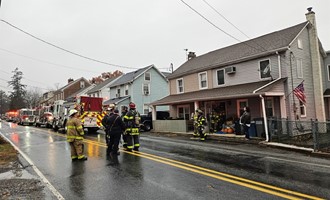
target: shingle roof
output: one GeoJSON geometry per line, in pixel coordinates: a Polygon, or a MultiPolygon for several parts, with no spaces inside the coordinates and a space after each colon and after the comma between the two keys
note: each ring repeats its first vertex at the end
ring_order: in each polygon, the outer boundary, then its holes
{"type": "Polygon", "coordinates": [[[120,97],[107,100],[103,102],[103,105],[116,104],[120,103],[120,102],[125,100],[131,97],[129,96],[123,96],[125,97],[120,97]]]}
{"type": "Polygon", "coordinates": [[[183,64],[176,70],[170,75],[166,78],[171,79],[176,78],[184,75],[198,72],[204,70],[235,63],[245,59],[252,58],[256,56],[263,56],[268,54],[273,53],[288,46],[303,29],[310,22],[306,22],[278,31],[261,36],[247,41],[223,48],[196,57],[189,60],[183,64]]]}
{"type": "Polygon", "coordinates": [[[96,92],[100,90],[108,84],[110,83],[117,78],[119,77],[112,77],[114,78],[109,78],[105,80],[101,83],[97,85],[88,91],[87,94],[90,94],[96,92]]]}
{"type": "Polygon", "coordinates": [[[128,73],[123,75],[113,83],[110,86],[112,87],[128,83],[128,82],[132,81],[141,74],[147,69],[153,66],[153,65],[149,66],[148,66],[144,68],[139,69],[135,71],[131,72],[128,73]]]}
{"type": "MultiPolygon", "coordinates": [[[[253,93],[253,91],[271,82],[272,81],[259,81],[261,82],[256,82],[231,86],[217,88],[197,91],[195,92],[191,92],[180,94],[170,95],[159,100],[151,103],[151,105],[171,105],[179,103],[186,103],[196,101],[210,100],[221,99],[228,99],[240,97],[244,97],[259,96],[261,92],[265,92],[271,89],[275,84],[282,84],[282,81],[277,81],[274,85],[270,85],[257,93],[253,93]]],[[[281,79],[285,81],[285,78],[281,79]]]]}

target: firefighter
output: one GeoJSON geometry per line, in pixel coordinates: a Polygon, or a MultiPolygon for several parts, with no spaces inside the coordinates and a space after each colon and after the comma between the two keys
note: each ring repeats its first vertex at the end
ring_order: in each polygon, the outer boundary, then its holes
{"type": "Polygon", "coordinates": [[[131,151],[134,149],[135,151],[139,151],[140,144],[139,141],[139,135],[140,119],[140,115],[136,109],[136,106],[132,101],[129,105],[129,110],[124,117],[124,122],[126,127],[125,134],[126,132],[127,146],[127,151],[131,151]]]}
{"type": "Polygon", "coordinates": [[[217,132],[217,129],[219,121],[219,117],[215,111],[214,110],[210,113],[209,118],[210,127],[209,125],[209,131],[211,134],[217,132]]]}
{"type": "Polygon", "coordinates": [[[198,112],[197,121],[197,127],[198,133],[200,137],[201,142],[202,141],[205,141],[206,135],[206,133],[204,132],[206,121],[205,116],[204,118],[203,111],[199,109],[196,111],[198,112]]]}
{"type": "MultiPolygon", "coordinates": [[[[125,130],[122,135],[123,141],[123,148],[126,149],[127,149],[127,135],[125,130]]],[[[123,106],[121,112],[121,117],[124,122],[124,117],[127,113],[128,112],[128,108],[127,106],[123,106]]]]}
{"type": "Polygon", "coordinates": [[[125,125],[122,120],[121,116],[119,116],[119,111],[116,109],[114,109],[113,114],[107,119],[106,124],[110,127],[109,130],[109,140],[108,145],[109,153],[112,155],[119,155],[119,151],[118,145],[119,147],[120,139],[122,134],[125,129],[125,125]]]}
{"type": "Polygon", "coordinates": [[[105,134],[106,132],[105,137],[106,143],[108,147],[107,150],[107,154],[108,156],[111,150],[109,147],[109,141],[110,135],[109,137],[110,132],[109,134],[110,128],[108,124],[107,125],[107,121],[113,114],[113,106],[110,105],[106,110],[107,111],[101,122],[102,122],[102,124],[105,128],[105,134]]]}
{"type": "Polygon", "coordinates": [[[71,109],[69,112],[69,116],[70,118],[66,124],[67,128],[67,141],[69,142],[71,149],[71,157],[72,161],[77,160],[87,160],[87,157],[83,154],[84,150],[84,146],[83,142],[84,136],[83,138],[84,133],[83,128],[81,122],[79,118],[79,112],[75,109],[71,109]]]}
{"type": "Polygon", "coordinates": [[[197,121],[198,115],[198,108],[195,112],[195,113],[192,114],[193,124],[194,131],[193,133],[193,137],[197,137],[199,136],[198,129],[198,125],[197,121]]]}

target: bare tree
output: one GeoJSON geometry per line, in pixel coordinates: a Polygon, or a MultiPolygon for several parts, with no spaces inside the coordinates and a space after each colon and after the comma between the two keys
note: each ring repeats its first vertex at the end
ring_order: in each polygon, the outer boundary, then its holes
{"type": "Polygon", "coordinates": [[[27,106],[30,108],[34,108],[40,105],[39,104],[39,103],[41,99],[42,95],[41,89],[36,87],[34,87],[32,88],[26,92],[25,98],[27,106]]]}

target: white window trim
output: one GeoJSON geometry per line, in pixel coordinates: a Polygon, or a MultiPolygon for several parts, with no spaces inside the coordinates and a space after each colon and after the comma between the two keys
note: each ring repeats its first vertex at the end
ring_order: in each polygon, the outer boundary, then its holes
{"type": "Polygon", "coordinates": [[[150,90],[150,83],[143,83],[142,86],[142,94],[146,96],[150,95],[151,91],[150,90]],[[144,91],[144,85],[147,85],[148,87],[148,94],[145,94],[144,91]]]}
{"type": "Polygon", "coordinates": [[[150,110],[149,104],[143,104],[143,110],[143,114],[147,114],[151,111],[150,110]],[[147,113],[144,112],[146,109],[147,107],[148,111],[147,113]]]}
{"type": "Polygon", "coordinates": [[[125,85],[125,94],[126,96],[129,95],[129,86],[127,85],[125,85]],[[126,93],[127,90],[127,95],[126,93]]]}
{"type": "Polygon", "coordinates": [[[225,69],[223,68],[221,69],[216,70],[215,77],[216,75],[216,79],[215,82],[216,80],[216,85],[219,86],[223,86],[226,84],[225,73],[225,69]],[[218,83],[218,71],[223,71],[224,79],[224,84],[220,84],[220,85],[218,83]]]}
{"type": "Polygon", "coordinates": [[[207,71],[199,73],[198,73],[199,87],[199,89],[207,89],[208,87],[208,82],[207,71]],[[202,74],[205,74],[206,78],[206,86],[204,87],[202,87],[201,80],[202,82],[201,77],[202,74]]]}
{"type": "Polygon", "coordinates": [[[180,79],[176,79],[176,83],[177,93],[178,94],[184,93],[184,83],[183,78],[180,78],[180,79]],[[179,84],[178,83],[181,79],[182,82],[182,92],[180,92],[179,88],[179,84]]]}
{"type": "Polygon", "coordinates": [[[303,78],[303,63],[301,58],[297,58],[297,78],[303,78]],[[300,64],[301,75],[300,77],[299,70],[299,62],[300,64]]]}
{"type": "MultiPolygon", "coordinates": [[[[188,104],[184,104],[186,105],[178,105],[177,108],[177,118],[179,118],[179,108],[183,108],[184,111],[186,107],[187,109],[188,107],[188,111],[189,117],[187,120],[189,120],[191,116],[189,115],[191,115],[190,110],[190,105],[188,104]]],[[[183,117],[184,116],[185,119],[185,114],[186,114],[188,113],[184,113],[183,117]]]]}
{"type": "Polygon", "coordinates": [[[261,62],[266,61],[268,60],[269,62],[269,67],[270,73],[272,71],[271,62],[271,60],[269,59],[262,59],[264,60],[259,60],[258,64],[259,62],[258,68],[259,74],[259,78],[262,80],[272,79],[271,78],[271,77],[262,78],[261,75],[261,67],[260,69],[261,65],[260,66],[261,62]]]}
{"type": "Polygon", "coordinates": [[[297,41],[297,45],[298,49],[303,49],[303,44],[301,39],[298,39],[297,41]]]}
{"type": "Polygon", "coordinates": [[[302,105],[300,105],[301,102],[299,102],[299,106],[300,117],[306,117],[307,115],[307,114],[306,111],[307,113],[306,106],[302,103],[302,105]],[[305,114],[303,116],[301,113],[301,107],[303,107],[304,111],[305,114]]]}

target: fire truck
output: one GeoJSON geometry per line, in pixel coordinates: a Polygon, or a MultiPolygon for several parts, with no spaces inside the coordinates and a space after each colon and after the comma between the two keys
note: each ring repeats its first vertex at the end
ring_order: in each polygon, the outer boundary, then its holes
{"type": "Polygon", "coordinates": [[[68,114],[71,109],[77,109],[80,115],[80,118],[84,129],[87,129],[88,133],[94,133],[102,127],[102,123],[101,122],[106,112],[103,112],[102,105],[103,98],[97,97],[88,97],[82,96],[77,98],[75,102],[70,102],[59,100],[54,102],[53,120],[53,124],[52,126],[55,131],[61,131],[66,133],[66,123],[69,118],[68,114]]]}
{"type": "Polygon", "coordinates": [[[101,122],[105,114],[105,112],[103,112],[103,109],[102,104],[103,98],[99,97],[86,97],[82,96],[77,99],[77,109],[80,113],[80,117],[83,127],[87,129],[89,134],[90,133],[94,133],[98,130],[103,126],[101,122]]]}
{"type": "Polygon", "coordinates": [[[11,122],[15,122],[17,119],[18,115],[18,111],[16,110],[11,110],[5,113],[5,115],[6,121],[11,122]]]}
{"type": "Polygon", "coordinates": [[[38,127],[45,126],[46,128],[50,128],[52,126],[53,120],[53,116],[52,112],[53,110],[53,106],[43,106],[43,107],[36,109],[37,115],[35,123],[35,126],[38,127]]]}
{"type": "Polygon", "coordinates": [[[24,125],[26,124],[28,125],[32,125],[34,124],[36,120],[35,109],[21,108],[23,109],[18,110],[18,122],[16,122],[20,125],[24,125]]]}

